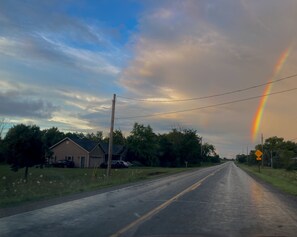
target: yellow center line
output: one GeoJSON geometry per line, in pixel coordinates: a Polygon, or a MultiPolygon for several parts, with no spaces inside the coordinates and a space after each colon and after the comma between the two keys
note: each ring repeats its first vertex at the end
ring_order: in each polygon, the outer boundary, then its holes
{"type": "Polygon", "coordinates": [[[225,167],[221,167],[223,168],[218,169],[192,185],[176,195],[159,206],[155,208],[149,212],[140,217],[134,221],[117,232],[111,235],[110,237],[118,237],[132,228],[138,224],[149,218],[153,216],[168,206],[182,196],[187,193],[194,190],[200,186],[205,180],[219,171],[225,167]]]}

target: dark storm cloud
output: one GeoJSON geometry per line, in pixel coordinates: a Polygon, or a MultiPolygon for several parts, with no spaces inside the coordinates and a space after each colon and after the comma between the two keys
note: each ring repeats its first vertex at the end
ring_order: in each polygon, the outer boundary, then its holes
{"type": "Polygon", "coordinates": [[[51,118],[54,111],[58,110],[58,107],[55,106],[51,103],[40,100],[20,100],[13,92],[5,93],[0,92],[0,115],[6,117],[15,116],[31,118],[51,118]]]}

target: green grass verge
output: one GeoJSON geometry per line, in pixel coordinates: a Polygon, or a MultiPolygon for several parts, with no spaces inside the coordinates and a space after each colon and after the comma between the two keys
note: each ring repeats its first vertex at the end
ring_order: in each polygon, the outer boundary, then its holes
{"type": "Polygon", "coordinates": [[[242,164],[238,164],[238,166],[244,170],[250,172],[268,183],[269,183],[274,186],[287,193],[297,196],[297,171],[288,171],[284,169],[274,169],[267,167],[261,168],[261,172],[259,174],[259,171],[258,166],[250,166],[242,164]]]}
{"type": "Polygon", "coordinates": [[[117,169],[112,169],[111,177],[107,178],[105,175],[105,169],[82,169],[76,168],[72,169],[54,168],[46,168],[42,169],[38,168],[29,168],[29,173],[27,182],[23,179],[24,175],[24,168],[16,172],[11,171],[9,165],[0,165],[0,207],[6,207],[13,206],[24,203],[24,202],[33,201],[72,194],[81,192],[94,190],[106,187],[147,179],[164,175],[176,173],[192,169],[190,168],[141,168],[117,169]]]}

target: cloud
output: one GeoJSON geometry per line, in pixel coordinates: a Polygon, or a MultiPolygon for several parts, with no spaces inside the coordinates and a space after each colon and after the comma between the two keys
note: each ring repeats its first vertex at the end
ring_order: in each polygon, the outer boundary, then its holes
{"type": "MultiPolygon", "coordinates": [[[[276,64],[281,54],[289,45],[293,45],[292,52],[276,79],[296,73],[296,42],[297,38],[296,17],[297,2],[293,0],[279,1],[248,1],[244,0],[208,1],[184,0],[142,1],[143,11],[137,13],[138,23],[133,32],[125,33],[129,37],[127,45],[115,40],[116,35],[119,30],[107,22],[100,21],[100,16],[87,16],[79,7],[81,16],[72,11],[84,3],[53,1],[0,1],[0,92],[3,99],[2,106],[9,104],[18,108],[32,108],[31,116],[39,117],[52,117],[50,123],[59,125],[63,128],[88,130],[97,129],[108,130],[110,119],[111,93],[118,93],[125,97],[145,98],[151,101],[135,101],[118,97],[116,105],[116,127],[126,132],[131,130],[134,122],[151,124],[155,132],[167,132],[174,127],[194,128],[207,140],[216,142],[222,155],[228,154],[242,144],[250,146],[250,129],[259,101],[255,100],[183,113],[179,113],[143,118],[120,119],[120,118],[184,110],[217,104],[262,95],[264,87],[229,95],[185,102],[164,103],[152,101],[176,100],[187,98],[207,96],[248,87],[266,82],[271,78],[276,64]],[[59,105],[58,111],[55,105],[59,105]]],[[[282,128],[276,124],[282,123],[291,124],[295,117],[293,107],[297,97],[292,93],[269,97],[261,125],[261,133],[290,137],[294,132],[296,127],[287,125],[282,128]]],[[[292,79],[273,85],[273,91],[284,90],[296,86],[296,80],[292,79]]],[[[29,115],[29,109],[23,109],[23,113],[29,115]]],[[[12,113],[6,106],[7,113],[12,113]]]]}
{"type": "Polygon", "coordinates": [[[64,4],[57,1],[46,2],[34,1],[23,2],[5,1],[0,3],[0,54],[11,57],[26,62],[35,61],[66,66],[101,75],[108,74],[114,75],[118,74],[120,69],[116,65],[121,63],[121,59],[126,56],[114,42],[112,34],[99,22],[75,17],[68,14],[64,11],[64,4]]]}
{"type": "Polygon", "coordinates": [[[104,39],[100,35],[98,31],[96,31],[82,20],[68,14],[65,10],[66,4],[59,1],[41,2],[37,0],[22,2],[13,0],[11,1],[1,1],[0,6],[1,6],[0,11],[1,15],[0,19],[1,27],[0,33],[11,36],[29,36],[33,33],[41,32],[54,33],[62,38],[68,38],[75,42],[84,42],[92,44],[104,44],[104,39]]]}
{"type": "MultiPolygon", "coordinates": [[[[149,9],[141,17],[139,23],[139,31],[134,36],[134,57],[122,72],[118,83],[127,90],[127,97],[147,98],[180,99],[205,96],[239,89],[267,82],[273,73],[273,69],[281,54],[291,43],[297,41],[297,32],[295,27],[297,2],[291,1],[281,2],[277,1],[265,2],[228,0],[230,1],[167,1],[152,4],[149,9]]],[[[178,114],[168,119],[168,123],[177,121],[188,126],[192,126],[207,137],[218,136],[226,142],[239,141],[244,144],[250,144],[250,128],[259,100],[254,100],[220,107],[178,114]]],[[[133,109],[127,109],[130,116],[162,112],[176,111],[204,106],[257,96],[263,93],[264,87],[253,90],[221,97],[212,98],[184,103],[178,102],[169,104],[157,103],[153,105],[143,102],[134,102],[138,105],[132,104],[133,109]]],[[[293,69],[296,59],[293,55],[287,60],[286,65],[278,77],[290,75],[297,72],[293,69]]],[[[263,121],[262,130],[270,134],[280,134],[281,130],[274,129],[275,125],[266,126],[263,121]]],[[[288,89],[290,87],[281,87],[284,83],[274,84],[275,90],[288,89]]],[[[272,103],[278,100],[277,96],[271,96],[272,103]]],[[[285,116],[290,116],[291,112],[287,111],[285,116]]],[[[271,112],[267,105],[267,115],[271,112]]],[[[159,123],[163,122],[159,116],[159,123]]],[[[278,103],[284,104],[286,100],[278,103]]]]}
{"type": "Polygon", "coordinates": [[[45,102],[41,100],[20,100],[16,92],[10,92],[4,93],[0,92],[0,110],[1,116],[9,116],[7,117],[13,116],[35,118],[51,118],[53,112],[57,110],[58,108],[51,103],[49,102],[45,102]]]}
{"type": "MultiPolygon", "coordinates": [[[[162,96],[161,88],[169,88],[184,96],[211,91],[219,90],[225,87],[235,88],[247,82],[254,83],[260,80],[264,81],[271,72],[271,68],[278,56],[288,45],[291,32],[288,26],[284,27],[287,31],[282,30],[287,21],[286,19],[278,28],[272,27],[274,32],[266,32],[251,19],[240,4],[231,5],[236,1],[228,1],[224,3],[214,2],[210,12],[208,5],[202,2],[192,1],[172,1],[165,10],[163,5],[159,6],[142,16],[140,23],[140,32],[136,36],[135,57],[123,72],[119,83],[130,91],[136,94],[149,96],[153,93],[157,96],[162,96]],[[272,36],[280,30],[283,38],[282,43],[280,36],[277,43],[272,36]],[[241,17],[230,11],[229,7],[236,12],[242,13],[241,17]],[[171,12],[166,14],[165,21],[162,12],[171,12]],[[230,22],[233,16],[237,18],[230,22]],[[249,36],[243,39],[242,35],[249,36]],[[217,12],[219,16],[213,15],[217,12]]],[[[289,20],[295,15],[288,15],[289,20]]],[[[283,12],[283,6],[279,10],[283,12]]],[[[269,22],[269,27],[273,25],[269,22]]]]}

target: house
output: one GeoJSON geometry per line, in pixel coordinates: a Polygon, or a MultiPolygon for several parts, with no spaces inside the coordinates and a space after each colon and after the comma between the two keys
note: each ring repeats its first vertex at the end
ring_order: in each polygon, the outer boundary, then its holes
{"type": "MultiPolygon", "coordinates": [[[[125,160],[126,155],[127,151],[126,147],[122,145],[119,145],[113,144],[112,160],[125,160]]],[[[108,158],[108,154],[109,144],[107,143],[100,143],[100,145],[103,150],[105,154],[105,162],[107,162],[108,158]]]]}
{"type": "MultiPolygon", "coordinates": [[[[67,137],[58,142],[49,149],[53,152],[52,161],[53,162],[60,160],[69,160],[73,161],[76,167],[85,168],[98,167],[102,163],[107,160],[108,154],[108,144],[100,142],[95,142],[88,139],[71,138],[67,137]]],[[[125,154],[125,150],[124,146],[118,145],[113,145],[113,159],[123,159],[125,154]]]]}

